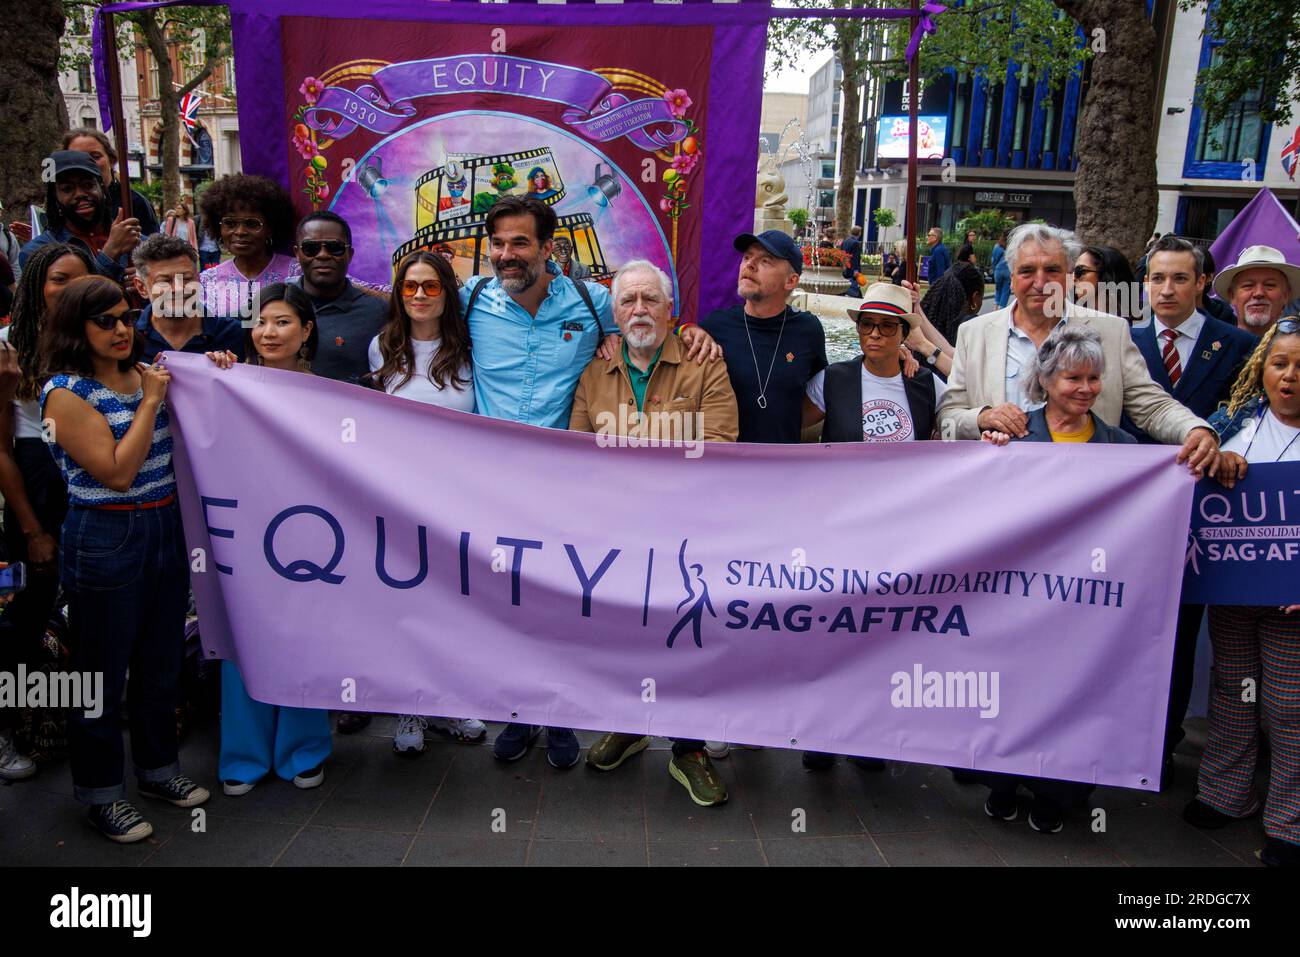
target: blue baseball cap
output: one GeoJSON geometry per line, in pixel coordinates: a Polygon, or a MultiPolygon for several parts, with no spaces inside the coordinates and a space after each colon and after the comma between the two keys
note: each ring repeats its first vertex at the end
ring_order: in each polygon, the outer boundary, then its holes
{"type": "Polygon", "coordinates": [[[788,262],[796,274],[801,274],[803,267],[803,256],[800,248],[791,237],[779,230],[768,230],[758,235],[744,234],[737,237],[733,244],[736,250],[743,253],[753,244],[757,244],[773,255],[788,262]]]}

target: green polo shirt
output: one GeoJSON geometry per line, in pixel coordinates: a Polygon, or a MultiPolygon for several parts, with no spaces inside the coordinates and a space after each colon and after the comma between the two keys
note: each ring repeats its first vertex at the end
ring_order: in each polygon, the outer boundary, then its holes
{"type": "Polygon", "coordinates": [[[644,373],[630,361],[628,350],[625,341],[622,350],[624,363],[628,373],[636,401],[638,413],[643,411],[645,396],[649,381],[662,353],[662,343],[644,373]]]}

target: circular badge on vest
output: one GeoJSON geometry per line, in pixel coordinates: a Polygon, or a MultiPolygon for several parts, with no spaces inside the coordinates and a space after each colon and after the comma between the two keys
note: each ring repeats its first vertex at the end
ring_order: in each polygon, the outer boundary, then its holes
{"type": "Polygon", "coordinates": [[[862,404],[863,441],[876,442],[897,442],[907,440],[914,433],[909,411],[897,403],[887,399],[872,399],[862,404]]]}

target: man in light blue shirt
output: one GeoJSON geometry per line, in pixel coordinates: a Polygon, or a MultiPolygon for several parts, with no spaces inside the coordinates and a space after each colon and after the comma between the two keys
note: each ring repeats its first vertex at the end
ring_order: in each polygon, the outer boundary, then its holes
{"type": "Polygon", "coordinates": [[[496,277],[471,277],[460,291],[473,345],[475,394],[478,414],[550,428],[567,429],[576,382],[606,335],[618,335],[605,286],[569,279],[550,258],[556,218],[550,207],[532,198],[504,197],[493,206],[484,225],[490,237],[490,259],[496,277]]]}
{"type": "MultiPolygon", "coordinates": [[[[603,285],[569,279],[551,259],[557,218],[551,207],[534,198],[506,196],[494,203],[485,220],[494,278],[470,277],[459,293],[471,336],[476,406],[480,415],[558,429],[567,429],[578,380],[596,351],[611,359],[621,347],[607,289],[603,285]]],[[[498,760],[513,761],[524,756],[541,727],[510,723],[495,740],[492,751],[498,760]]],[[[549,727],[547,731],[548,763],[559,769],[578,763],[582,751],[572,729],[549,727]]],[[[694,324],[679,335],[690,348],[686,356],[702,362],[716,352],[712,339],[694,324]]]]}

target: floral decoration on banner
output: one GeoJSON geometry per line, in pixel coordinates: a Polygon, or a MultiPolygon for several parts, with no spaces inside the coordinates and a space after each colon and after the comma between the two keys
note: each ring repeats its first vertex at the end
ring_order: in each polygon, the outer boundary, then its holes
{"type": "Polygon", "coordinates": [[[695,123],[684,114],[694,104],[686,90],[678,88],[667,90],[663,93],[663,99],[668,103],[671,113],[687,127],[688,135],[676,144],[673,155],[662,175],[666,187],[665,194],[659,202],[659,209],[675,222],[690,205],[686,200],[688,178],[698,170],[702,162],[702,153],[698,138],[698,129],[695,123]]]}
{"type": "Polygon", "coordinates": [[[315,104],[325,89],[324,83],[314,76],[307,76],[298,89],[305,102],[296,109],[293,119],[298,121],[294,127],[291,143],[294,149],[305,162],[304,167],[305,185],[302,191],[308,195],[314,210],[329,197],[329,186],[325,177],[328,161],[321,151],[317,141],[317,133],[301,121],[306,110],[315,104]]]}

